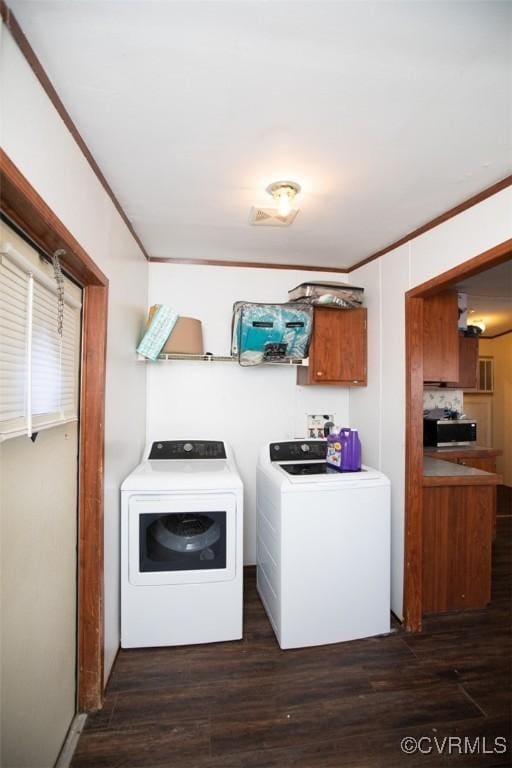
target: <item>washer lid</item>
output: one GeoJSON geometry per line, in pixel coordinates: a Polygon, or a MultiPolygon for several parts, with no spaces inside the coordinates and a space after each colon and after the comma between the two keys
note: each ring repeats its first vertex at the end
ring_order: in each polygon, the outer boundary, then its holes
{"type": "Polygon", "coordinates": [[[197,490],[238,489],[243,487],[236,468],[229,459],[195,459],[191,461],[179,459],[177,460],[148,460],[143,462],[126,478],[121,487],[122,491],[130,490],[145,491],[182,491],[197,490]]]}
{"type": "Polygon", "coordinates": [[[362,466],[361,471],[353,472],[340,472],[326,466],[325,462],[306,462],[302,464],[295,462],[285,462],[281,463],[273,462],[271,466],[275,480],[280,484],[282,492],[293,491],[300,491],[324,489],[335,490],[346,488],[369,486],[378,484],[389,485],[389,479],[381,472],[365,465],[362,466]],[[300,473],[303,467],[304,472],[300,473]]]}

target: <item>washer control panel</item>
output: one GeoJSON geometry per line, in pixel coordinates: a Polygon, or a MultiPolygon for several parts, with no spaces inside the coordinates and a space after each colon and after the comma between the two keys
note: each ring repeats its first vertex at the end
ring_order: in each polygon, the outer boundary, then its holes
{"type": "Polygon", "coordinates": [[[270,443],[270,461],[290,461],[325,460],[327,453],[327,442],[323,440],[317,440],[313,441],[309,440],[285,441],[281,443],[270,443]]]}
{"type": "Polygon", "coordinates": [[[226,453],[223,441],[157,441],[152,444],[148,459],[153,460],[201,459],[226,459],[226,453]]]}

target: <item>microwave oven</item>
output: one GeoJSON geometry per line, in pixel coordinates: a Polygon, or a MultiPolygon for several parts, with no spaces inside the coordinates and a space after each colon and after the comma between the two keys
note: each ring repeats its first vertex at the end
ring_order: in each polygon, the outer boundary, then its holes
{"type": "Polygon", "coordinates": [[[462,419],[434,419],[424,418],[423,423],[423,445],[431,447],[439,447],[463,445],[469,445],[477,441],[477,424],[474,420],[462,419]]]}

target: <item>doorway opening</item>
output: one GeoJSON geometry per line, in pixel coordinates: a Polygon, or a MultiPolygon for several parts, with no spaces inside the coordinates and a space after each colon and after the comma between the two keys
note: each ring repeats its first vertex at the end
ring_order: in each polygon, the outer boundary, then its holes
{"type": "MultiPolygon", "coordinates": [[[[424,344],[424,301],[447,291],[456,289],[457,285],[512,259],[512,239],[504,242],[411,290],[406,293],[405,319],[406,335],[406,441],[405,520],[404,623],[407,630],[414,632],[421,631],[424,608],[423,593],[423,455],[424,368],[427,364],[429,351],[424,344]]],[[[439,333],[444,331],[440,326],[439,333]]]]}

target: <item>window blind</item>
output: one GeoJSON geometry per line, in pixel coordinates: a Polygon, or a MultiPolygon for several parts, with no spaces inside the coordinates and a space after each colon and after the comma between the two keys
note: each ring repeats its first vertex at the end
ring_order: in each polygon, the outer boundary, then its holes
{"type": "Polygon", "coordinates": [[[65,277],[62,335],[59,335],[57,326],[59,305],[56,281],[8,244],[0,249],[0,440],[34,432],[73,420],[78,418],[78,373],[80,349],[80,303],[72,294],[78,290],[65,277]]]}
{"type": "Polygon", "coordinates": [[[27,360],[27,342],[29,287],[29,276],[2,255],[0,259],[0,429],[3,436],[23,433],[26,427],[27,375],[28,371],[27,360]]]}

